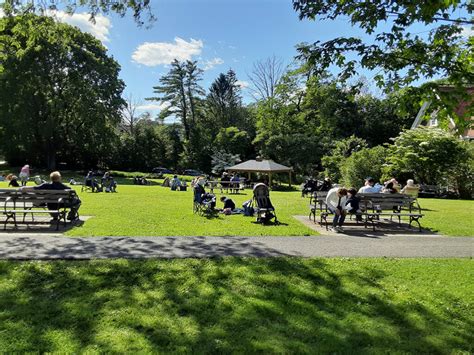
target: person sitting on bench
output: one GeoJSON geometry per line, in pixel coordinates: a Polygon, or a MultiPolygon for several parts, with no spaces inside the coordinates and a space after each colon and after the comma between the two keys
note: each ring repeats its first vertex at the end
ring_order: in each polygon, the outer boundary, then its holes
{"type": "MultiPolygon", "coordinates": [[[[57,171],[55,171],[50,174],[51,183],[44,183],[40,185],[31,187],[26,186],[21,188],[22,191],[43,190],[70,190],[70,188],[61,182],[61,174],[57,171]]],[[[67,218],[69,220],[73,220],[77,219],[79,209],[81,204],[81,200],[76,196],[72,201],[67,201],[64,206],[70,208],[67,218]]],[[[48,210],[58,210],[59,206],[58,203],[47,203],[48,210]]],[[[57,220],[58,218],[57,214],[52,214],[53,220],[57,220]]]]}
{"type": "Polygon", "coordinates": [[[331,230],[337,233],[343,232],[342,226],[344,222],[346,214],[346,210],[344,208],[346,204],[347,197],[347,189],[342,187],[336,187],[329,190],[326,199],[326,203],[329,210],[334,213],[334,217],[331,230]]]}

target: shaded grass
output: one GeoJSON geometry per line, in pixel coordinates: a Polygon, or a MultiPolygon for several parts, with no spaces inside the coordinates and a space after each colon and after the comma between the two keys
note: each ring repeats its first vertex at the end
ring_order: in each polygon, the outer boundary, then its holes
{"type": "Polygon", "coordinates": [[[67,262],[0,262],[0,348],[4,352],[124,352],[263,353],[393,352],[452,353],[473,351],[474,317],[472,303],[474,296],[474,265],[472,260],[438,259],[368,259],[227,258],[221,259],[156,260],[138,261],[127,260],[67,262]]]}

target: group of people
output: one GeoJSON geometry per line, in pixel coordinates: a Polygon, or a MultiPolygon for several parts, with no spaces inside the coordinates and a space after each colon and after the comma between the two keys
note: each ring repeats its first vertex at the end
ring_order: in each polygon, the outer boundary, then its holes
{"type": "MultiPolygon", "coordinates": [[[[9,174],[5,176],[3,175],[0,177],[0,181],[7,181],[9,182],[8,187],[14,187],[14,188],[26,186],[28,182],[30,179],[30,166],[27,164],[21,168],[19,175],[19,177],[13,174],[9,174]]],[[[45,182],[39,175],[37,175],[32,178],[35,184],[39,185],[45,182]]]]}
{"type": "Polygon", "coordinates": [[[331,181],[327,176],[323,181],[319,181],[312,178],[307,179],[304,184],[302,190],[302,195],[303,197],[316,191],[328,191],[330,190],[332,185],[331,181]]]}
{"type": "Polygon", "coordinates": [[[359,189],[358,193],[388,193],[392,194],[395,193],[399,193],[411,195],[416,197],[419,191],[419,187],[415,185],[413,179],[408,179],[406,186],[402,189],[400,185],[397,180],[393,178],[387,181],[382,185],[377,182],[371,177],[367,177],[365,180],[365,184],[359,189]]]}
{"type": "MultiPolygon", "coordinates": [[[[206,180],[204,177],[198,177],[193,180],[192,184],[194,191],[194,198],[196,202],[209,204],[210,210],[215,210],[216,206],[216,198],[214,194],[206,192],[205,188],[206,180]]],[[[243,213],[243,209],[237,208],[235,202],[230,198],[225,196],[221,196],[220,200],[223,204],[222,209],[216,210],[226,215],[243,213]]]]}
{"type": "Polygon", "coordinates": [[[15,187],[26,186],[28,181],[29,181],[30,175],[30,166],[27,164],[21,168],[20,172],[19,177],[13,174],[9,174],[6,176],[1,176],[0,180],[4,180],[9,181],[9,187],[15,187]]]}
{"type": "Polygon", "coordinates": [[[141,176],[135,176],[133,179],[134,186],[135,185],[148,185],[148,181],[145,177],[141,176]]]}
{"type": "Polygon", "coordinates": [[[418,187],[414,184],[414,180],[408,179],[405,187],[402,190],[396,179],[393,178],[387,181],[383,185],[376,183],[374,179],[370,177],[366,177],[364,185],[358,191],[354,188],[335,187],[329,190],[326,199],[326,204],[329,210],[335,215],[332,224],[332,231],[337,232],[343,232],[343,226],[347,213],[355,214],[357,222],[361,220],[360,198],[356,195],[359,193],[387,193],[391,194],[400,192],[404,194],[408,194],[413,196],[418,193],[418,187]]]}
{"type": "Polygon", "coordinates": [[[174,175],[172,179],[168,178],[170,177],[165,177],[164,182],[163,180],[162,186],[167,187],[168,187],[173,191],[186,191],[187,189],[187,184],[185,180],[181,181],[177,175],[174,175]]]}
{"type": "Polygon", "coordinates": [[[110,172],[105,172],[103,176],[101,177],[100,181],[96,178],[93,170],[90,170],[87,174],[85,178],[84,185],[91,188],[92,192],[116,192],[117,184],[110,172]]]}
{"type": "Polygon", "coordinates": [[[223,172],[222,176],[221,177],[220,182],[222,190],[226,190],[228,192],[234,193],[238,193],[240,188],[240,178],[238,174],[229,175],[227,172],[223,172]]]}

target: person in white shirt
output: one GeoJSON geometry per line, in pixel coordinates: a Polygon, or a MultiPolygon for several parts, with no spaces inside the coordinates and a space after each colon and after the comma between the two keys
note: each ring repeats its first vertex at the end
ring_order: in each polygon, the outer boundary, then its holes
{"type": "Polygon", "coordinates": [[[358,193],[380,193],[383,187],[383,186],[378,183],[376,184],[374,179],[370,177],[366,177],[364,186],[359,189],[358,193]]]}
{"type": "Polygon", "coordinates": [[[417,197],[418,197],[419,190],[419,186],[415,185],[413,179],[408,179],[407,182],[407,184],[401,191],[402,194],[406,194],[416,198],[417,197]]]}
{"type": "Polygon", "coordinates": [[[326,199],[326,203],[329,210],[335,215],[332,224],[332,230],[336,232],[343,232],[342,226],[344,222],[346,214],[346,210],[343,208],[346,204],[347,198],[347,189],[342,187],[335,187],[328,191],[326,199]]]}

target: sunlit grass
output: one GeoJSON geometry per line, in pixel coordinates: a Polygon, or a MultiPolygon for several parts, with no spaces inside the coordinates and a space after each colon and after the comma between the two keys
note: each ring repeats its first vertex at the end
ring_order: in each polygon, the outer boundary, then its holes
{"type": "Polygon", "coordinates": [[[66,262],[0,262],[0,349],[4,352],[53,352],[70,353],[87,352],[232,353],[407,353],[472,353],[474,341],[473,334],[474,265],[472,260],[408,259],[368,259],[227,258],[219,259],[155,260],[137,261],[125,260],[66,262]]]}
{"type": "MultiPolygon", "coordinates": [[[[82,200],[81,215],[92,216],[83,225],[72,229],[67,234],[73,236],[198,236],[223,236],[228,235],[245,236],[274,235],[289,236],[316,235],[317,232],[303,225],[292,216],[309,214],[309,198],[301,198],[300,192],[287,192],[271,191],[271,198],[276,210],[280,225],[271,225],[265,226],[255,223],[255,218],[238,215],[225,216],[218,213],[213,219],[193,214],[192,208],[193,195],[192,191],[172,191],[159,185],[145,186],[131,185],[131,180],[119,179],[118,194],[80,192],[80,186],[73,186],[80,195],[82,200]]],[[[425,215],[420,221],[423,227],[445,235],[470,236],[474,235],[474,201],[434,199],[420,199],[419,201],[425,215]]],[[[225,195],[232,198],[238,206],[252,197],[252,191],[248,188],[237,195],[225,195]]],[[[215,190],[217,197],[217,207],[223,207],[219,200],[221,195],[219,190],[215,190]]],[[[1,182],[0,188],[6,187],[7,183],[1,182]]]]}

